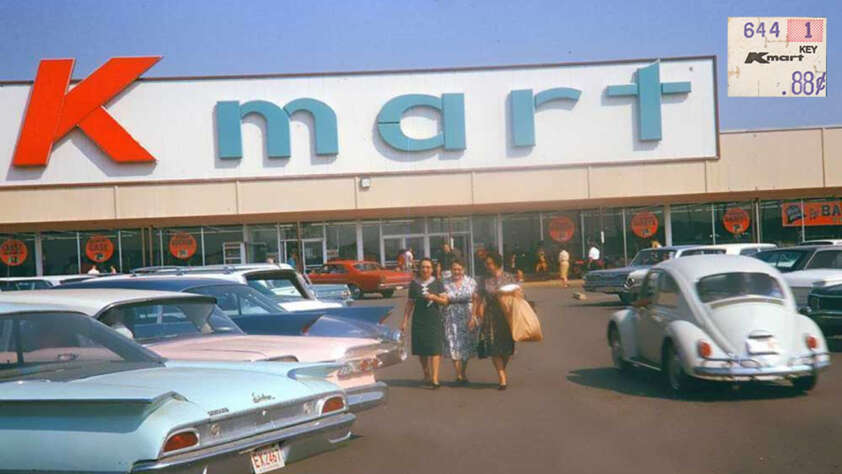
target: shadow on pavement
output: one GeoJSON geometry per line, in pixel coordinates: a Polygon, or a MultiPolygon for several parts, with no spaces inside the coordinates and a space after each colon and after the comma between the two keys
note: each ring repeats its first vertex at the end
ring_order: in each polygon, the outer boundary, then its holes
{"type": "Polygon", "coordinates": [[[576,369],[568,373],[567,380],[575,384],[612,391],[623,394],[643,397],[665,399],[673,399],[692,402],[710,402],[744,400],[753,400],[791,398],[804,395],[785,383],[750,383],[738,384],[707,382],[703,382],[697,391],[681,398],[676,398],[667,388],[659,372],[642,369],[635,369],[625,373],[621,373],[612,367],[576,369]]]}
{"type": "MultiPolygon", "coordinates": [[[[431,390],[430,386],[425,384],[422,379],[381,379],[380,381],[384,382],[390,387],[394,387],[413,388],[425,390],[431,390]]],[[[478,382],[470,382],[466,385],[457,385],[454,381],[442,380],[441,383],[442,387],[457,389],[470,389],[474,390],[483,389],[497,389],[498,385],[496,383],[478,382]]]]}

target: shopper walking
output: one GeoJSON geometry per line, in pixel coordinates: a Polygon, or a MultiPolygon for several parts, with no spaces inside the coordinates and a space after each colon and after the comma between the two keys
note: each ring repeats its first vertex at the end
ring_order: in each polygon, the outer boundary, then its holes
{"type": "Polygon", "coordinates": [[[601,253],[599,249],[595,243],[591,242],[590,247],[588,251],[587,270],[592,270],[598,263],[600,259],[601,253]]]}
{"type": "Polygon", "coordinates": [[[451,278],[444,281],[444,287],[446,291],[447,305],[443,308],[444,330],[444,355],[452,360],[456,374],[457,384],[463,385],[467,383],[466,371],[469,359],[476,356],[478,322],[474,312],[477,287],[476,281],[464,273],[465,268],[463,262],[457,258],[451,261],[450,270],[451,278]]]}
{"type": "Polygon", "coordinates": [[[569,273],[570,263],[570,255],[566,249],[567,248],[562,248],[559,254],[560,276],[562,283],[563,288],[569,287],[568,277],[569,273]]]}
{"type": "Polygon", "coordinates": [[[401,332],[405,334],[411,317],[412,322],[411,349],[413,355],[417,355],[423,371],[425,383],[429,384],[435,389],[439,388],[439,369],[442,351],[443,327],[440,306],[448,303],[443,284],[433,276],[433,261],[428,258],[422,258],[419,262],[419,269],[417,278],[410,283],[407,303],[401,328],[401,332]]]}
{"type": "Polygon", "coordinates": [[[511,356],[514,352],[514,343],[511,330],[498,299],[501,287],[511,284],[517,284],[517,279],[514,275],[503,271],[503,259],[499,254],[489,253],[485,262],[488,274],[481,287],[479,293],[481,297],[478,312],[481,330],[478,347],[480,358],[490,356],[498,377],[498,390],[505,390],[507,386],[507,377],[506,368],[511,356]]]}

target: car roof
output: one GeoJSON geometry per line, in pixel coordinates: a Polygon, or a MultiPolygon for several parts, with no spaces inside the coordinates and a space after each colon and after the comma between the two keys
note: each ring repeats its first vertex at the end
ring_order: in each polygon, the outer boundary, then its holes
{"type": "Polygon", "coordinates": [[[96,275],[80,274],[67,274],[65,275],[47,275],[39,276],[17,277],[4,277],[0,278],[0,281],[10,281],[14,282],[23,281],[48,281],[56,283],[70,279],[91,279],[96,277],[96,275]]]}
{"type": "Polygon", "coordinates": [[[242,284],[226,279],[198,276],[162,275],[153,274],[148,276],[137,276],[102,278],[60,285],[59,289],[86,288],[115,288],[151,290],[174,292],[182,292],[192,288],[225,285],[240,285],[242,284]]]}
{"type": "Polygon", "coordinates": [[[656,265],[654,269],[664,269],[681,275],[689,281],[696,281],[706,276],[732,272],[744,272],[774,274],[779,273],[765,262],[753,257],[730,255],[708,254],[710,255],[697,255],[667,260],[656,265]]]}
{"type": "Polygon", "coordinates": [[[68,309],[48,304],[42,304],[18,302],[0,302],[0,315],[5,314],[25,312],[63,311],[68,309]]]}
{"type": "Polygon", "coordinates": [[[700,245],[674,245],[670,246],[653,247],[641,249],[640,248],[639,252],[650,251],[665,251],[676,250],[687,249],[691,248],[700,247],[700,245]]]}
{"type": "Polygon", "coordinates": [[[217,272],[218,273],[241,273],[256,270],[262,271],[269,270],[285,270],[296,271],[293,267],[284,263],[253,263],[251,264],[227,264],[196,266],[173,266],[143,267],[132,270],[132,273],[145,274],[190,273],[198,272],[207,273],[217,272]]]}
{"type": "Polygon", "coordinates": [[[718,244],[704,245],[699,248],[713,248],[726,249],[733,248],[737,249],[748,248],[757,248],[772,249],[777,248],[776,244],[768,243],[728,243],[726,244],[718,244]]]}
{"type": "Polygon", "coordinates": [[[83,289],[52,289],[21,291],[0,293],[0,305],[10,303],[20,303],[50,307],[56,310],[68,310],[80,312],[92,316],[96,315],[104,308],[117,304],[174,299],[182,300],[187,299],[194,299],[198,301],[215,301],[214,298],[198,295],[172,292],[117,289],[85,288],[83,289]]]}

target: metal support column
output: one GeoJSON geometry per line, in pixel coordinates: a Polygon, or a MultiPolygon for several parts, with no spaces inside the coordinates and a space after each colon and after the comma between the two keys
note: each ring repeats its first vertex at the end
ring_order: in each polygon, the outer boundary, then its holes
{"type": "Polygon", "coordinates": [[[664,214],[665,228],[665,246],[673,246],[672,228],[671,209],[671,204],[665,204],[663,210],[664,214]]]}

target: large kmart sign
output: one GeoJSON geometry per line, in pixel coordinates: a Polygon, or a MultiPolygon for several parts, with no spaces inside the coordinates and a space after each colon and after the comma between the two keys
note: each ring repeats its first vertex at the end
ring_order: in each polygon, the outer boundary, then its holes
{"type": "Polygon", "coordinates": [[[717,156],[715,68],[713,57],[584,64],[436,71],[241,78],[180,79],[137,79],[161,58],[114,58],[74,86],[70,84],[73,60],[42,60],[33,84],[10,84],[0,88],[0,161],[4,185],[79,183],[410,172],[611,163],[708,158],[717,156]]]}

